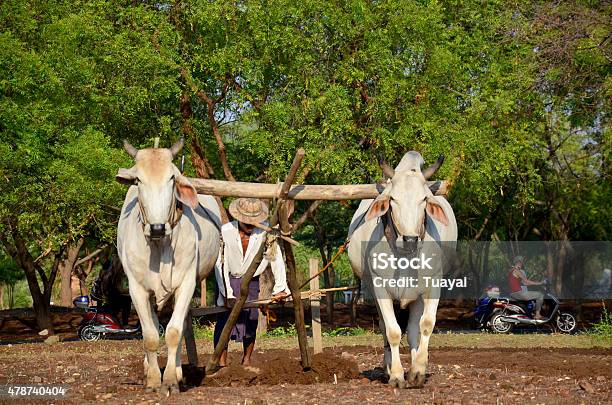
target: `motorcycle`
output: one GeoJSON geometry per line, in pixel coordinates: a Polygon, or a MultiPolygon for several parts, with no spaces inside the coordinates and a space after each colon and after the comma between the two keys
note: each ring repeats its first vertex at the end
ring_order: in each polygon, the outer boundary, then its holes
{"type": "Polygon", "coordinates": [[[474,311],[474,319],[478,327],[483,329],[488,328],[497,333],[509,333],[516,325],[525,325],[538,326],[546,324],[552,324],[555,329],[563,333],[570,334],[576,330],[577,326],[576,318],[569,312],[560,311],[560,300],[551,292],[549,284],[547,280],[545,284],[544,301],[544,306],[550,310],[549,314],[544,319],[538,320],[534,318],[535,314],[535,300],[525,301],[514,300],[514,299],[493,294],[487,293],[480,298],[474,311]]]}
{"type": "MultiPolygon", "coordinates": [[[[127,325],[123,327],[117,318],[113,315],[105,311],[103,307],[90,306],[89,296],[79,296],[73,301],[76,307],[86,310],[82,320],[77,330],[77,334],[81,340],[90,342],[99,340],[104,337],[142,337],[142,330],[139,322],[134,328],[127,325]]],[[[163,336],[165,331],[161,323],[158,325],[160,336],[163,336]]]]}

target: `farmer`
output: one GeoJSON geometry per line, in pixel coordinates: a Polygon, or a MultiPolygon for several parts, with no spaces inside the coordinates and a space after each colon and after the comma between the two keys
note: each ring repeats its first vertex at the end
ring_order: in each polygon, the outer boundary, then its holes
{"type": "Polygon", "coordinates": [[[511,298],[522,301],[536,300],[536,305],[535,320],[541,320],[545,318],[540,313],[544,297],[543,293],[538,291],[528,291],[527,286],[532,285],[540,285],[544,284],[544,281],[537,282],[529,279],[523,269],[524,265],[524,258],[521,256],[515,256],[512,265],[508,274],[508,283],[510,288],[511,298]]]}
{"type": "Polygon", "coordinates": [[[118,318],[121,312],[121,324],[124,328],[128,323],[131,310],[131,300],[127,286],[127,280],[120,260],[117,254],[113,254],[102,266],[100,273],[93,286],[91,296],[98,302],[98,306],[112,315],[118,318]]]}
{"type": "MultiPolygon", "coordinates": [[[[261,224],[268,225],[264,222],[268,216],[267,206],[260,200],[253,198],[238,198],[232,202],[229,208],[229,212],[235,220],[224,225],[221,230],[223,241],[215,268],[218,291],[217,306],[232,307],[240,293],[240,289],[242,278],[247,271],[258,252],[262,243],[266,243],[266,232],[255,226],[261,224]]],[[[249,285],[247,301],[258,299],[259,291],[259,275],[270,265],[275,281],[272,293],[272,298],[278,300],[287,296],[289,291],[286,282],[285,267],[281,250],[276,242],[272,242],[267,248],[249,285]]],[[[241,311],[238,320],[231,333],[231,339],[243,343],[243,352],[242,364],[249,367],[255,343],[258,320],[258,308],[249,308],[241,311]]],[[[214,345],[217,346],[220,336],[229,316],[229,310],[218,315],[214,333],[214,345]]],[[[222,367],[227,365],[227,346],[222,353],[219,364],[222,367]]]]}

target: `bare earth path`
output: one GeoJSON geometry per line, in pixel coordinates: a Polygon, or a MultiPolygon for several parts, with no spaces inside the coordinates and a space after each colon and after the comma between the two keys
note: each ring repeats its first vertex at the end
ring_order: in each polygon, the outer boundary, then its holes
{"type": "MultiPolygon", "coordinates": [[[[381,382],[382,339],[380,335],[369,334],[364,336],[325,338],[325,354],[315,358],[314,370],[308,373],[301,372],[295,338],[261,338],[254,358],[254,368],[248,370],[238,365],[240,354],[238,345],[231,345],[230,361],[232,365],[213,376],[204,376],[202,368],[184,367],[188,380],[184,393],[168,398],[155,394],[145,394],[142,384],[142,350],[140,341],[65,342],[52,345],[29,344],[0,347],[0,384],[62,384],[69,387],[69,396],[65,399],[44,400],[53,403],[232,403],[236,404],[253,403],[355,403],[359,402],[503,404],[516,403],[568,403],[603,404],[612,402],[612,350],[609,342],[595,341],[588,336],[522,335],[501,336],[482,334],[434,334],[430,356],[429,374],[425,387],[421,389],[393,389],[381,382]]],[[[210,341],[198,340],[200,363],[204,364],[212,349],[210,341]]],[[[404,348],[402,358],[404,365],[409,364],[410,356],[404,348]]],[[[160,365],[165,364],[164,350],[161,350],[160,365]]],[[[1,403],[17,403],[6,398],[0,398],[1,403]]],[[[31,399],[19,402],[31,403],[31,399]]]]}

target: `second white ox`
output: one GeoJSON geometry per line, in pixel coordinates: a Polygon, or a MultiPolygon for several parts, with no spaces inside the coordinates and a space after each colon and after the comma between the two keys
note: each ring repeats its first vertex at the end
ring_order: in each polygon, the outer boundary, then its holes
{"type": "Polygon", "coordinates": [[[220,243],[220,218],[219,209],[213,197],[199,195],[189,181],[180,172],[172,161],[183,145],[181,140],[169,149],[159,148],[138,150],[125,141],[124,148],[135,160],[135,165],[127,170],[120,170],[116,178],[119,182],[131,185],[124,201],[118,226],[117,249],[129,283],[129,292],[141,322],[145,354],[144,362],[145,384],[147,390],[160,390],[165,393],[178,392],[182,376],[180,347],[185,319],[197,283],[211,271],[218,255],[220,243]],[[157,358],[157,352],[159,345],[158,320],[153,307],[154,303],[160,310],[172,297],[174,301],[174,309],[165,333],[168,355],[167,363],[162,380],[157,358]]]}
{"type": "MultiPolygon", "coordinates": [[[[411,350],[411,364],[408,381],[413,385],[420,386],[424,385],[428,356],[428,343],[435,324],[440,288],[421,285],[414,288],[375,288],[372,276],[377,270],[373,268],[371,257],[374,247],[381,244],[388,244],[392,252],[397,251],[396,242],[403,242],[420,255],[424,249],[434,256],[443,256],[445,249],[453,249],[457,238],[457,226],[452,208],[444,197],[434,196],[425,182],[442,164],[443,158],[421,173],[423,159],[418,152],[411,151],[406,154],[394,170],[381,161],[381,167],[389,180],[385,189],[375,200],[363,200],[354,215],[349,229],[350,241],[348,248],[349,260],[356,276],[362,279],[375,297],[380,320],[380,325],[385,341],[384,366],[391,385],[403,388],[406,384],[399,354],[399,346],[403,331],[398,322],[393,304],[397,302],[402,310],[409,306],[408,339],[411,350]]],[[[439,260],[436,266],[441,265],[439,260]]]]}

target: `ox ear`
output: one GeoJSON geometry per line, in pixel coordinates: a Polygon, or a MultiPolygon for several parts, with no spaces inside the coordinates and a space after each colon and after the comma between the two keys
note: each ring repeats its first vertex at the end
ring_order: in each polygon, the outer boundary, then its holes
{"type": "Polygon", "coordinates": [[[449,224],[448,218],[447,217],[442,206],[432,197],[428,197],[426,205],[426,211],[429,216],[446,226],[449,224]]]}
{"type": "Polygon", "coordinates": [[[389,194],[383,193],[376,198],[368,210],[366,214],[365,221],[368,221],[380,217],[385,214],[388,210],[390,205],[390,198],[389,194]]]}
{"type": "Polygon", "coordinates": [[[122,184],[129,185],[135,185],[137,182],[137,176],[135,171],[134,168],[128,169],[120,168],[115,178],[116,181],[122,184]]]}
{"type": "Polygon", "coordinates": [[[193,186],[187,178],[181,174],[177,173],[175,176],[175,193],[178,200],[194,209],[198,206],[199,202],[197,196],[197,192],[193,186]]]}

